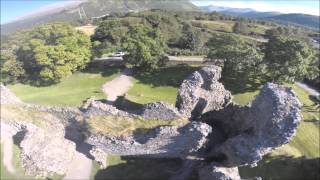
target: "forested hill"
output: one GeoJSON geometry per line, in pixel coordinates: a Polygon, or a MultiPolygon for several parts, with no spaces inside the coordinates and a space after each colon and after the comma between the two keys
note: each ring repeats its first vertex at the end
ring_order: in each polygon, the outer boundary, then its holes
{"type": "Polygon", "coordinates": [[[9,23],[1,25],[1,34],[6,34],[14,31],[19,29],[23,29],[30,28],[35,25],[38,24],[56,21],[64,21],[69,22],[76,25],[85,23],[95,18],[118,12],[134,12],[143,10],[154,9],[176,10],[181,11],[198,11],[199,9],[188,0],[179,0],[175,1],[167,0],[88,0],[76,5],[71,5],[60,8],[57,12],[57,9],[51,9],[50,11],[43,13],[36,13],[26,18],[9,23]]]}
{"type": "Polygon", "coordinates": [[[261,20],[265,20],[272,21],[283,24],[296,25],[315,29],[319,29],[320,23],[320,17],[318,16],[305,14],[297,13],[283,14],[279,12],[262,12],[247,8],[234,8],[209,5],[211,6],[200,6],[199,8],[204,11],[207,12],[214,12],[214,11],[218,12],[222,14],[233,16],[238,16],[248,18],[253,18],[261,20]]]}
{"type": "Polygon", "coordinates": [[[303,14],[281,14],[283,15],[279,15],[266,18],[264,19],[270,20],[277,21],[275,22],[294,24],[299,25],[307,27],[310,27],[315,29],[319,29],[320,27],[320,17],[318,16],[303,14]]]}

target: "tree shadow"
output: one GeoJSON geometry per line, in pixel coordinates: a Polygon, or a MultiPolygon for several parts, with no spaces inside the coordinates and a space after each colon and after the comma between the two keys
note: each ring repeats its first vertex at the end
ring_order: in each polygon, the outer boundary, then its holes
{"type": "Polygon", "coordinates": [[[133,76],[137,79],[142,83],[145,84],[149,84],[156,87],[161,86],[171,86],[176,87],[178,88],[184,79],[188,76],[195,71],[199,69],[199,67],[190,66],[186,65],[177,65],[175,66],[171,66],[162,68],[154,72],[150,73],[137,73],[133,76]]]}
{"type": "Polygon", "coordinates": [[[272,156],[268,155],[263,158],[263,160],[259,162],[257,167],[252,168],[248,167],[243,167],[239,168],[241,177],[243,178],[262,177],[262,179],[285,180],[315,180],[320,178],[320,170],[319,172],[320,164],[320,157],[316,158],[310,159],[303,157],[296,158],[288,156],[272,156]]]}
{"type": "Polygon", "coordinates": [[[123,72],[121,71],[125,68],[123,66],[119,66],[105,65],[98,65],[90,64],[88,67],[81,71],[81,72],[85,73],[100,74],[104,77],[107,77],[117,73],[123,72]]]}
{"type": "Polygon", "coordinates": [[[320,98],[319,100],[316,96],[312,95],[309,95],[309,99],[314,102],[314,105],[319,105],[320,103],[320,98]]]}
{"type": "Polygon", "coordinates": [[[65,128],[65,138],[75,143],[76,145],[76,151],[83,154],[88,158],[94,160],[94,157],[91,155],[90,150],[91,150],[93,146],[85,142],[85,138],[90,136],[90,132],[88,128],[88,125],[86,121],[79,121],[74,118],[70,122],[65,128]]]}
{"type": "Polygon", "coordinates": [[[307,122],[314,123],[315,125],[320,127],[320,120],[314,119],[310,119],[312,120],[304,120],[302,121],[307,122]]]}
{"type": "Polygon", "coordinates": [[[28,131],[24,129],[18,132],[14,135],[12,136],[13,140],[13,143],[19,147],[20,147],[20,144],[24,138],[27,132],[28,131]]]}
{"type": "Polygon", "coordinates": [[[100,170],[97,173],[94,178],[96,180],[104,179],[117,180],[122,180],[120,179],[127,180],[135,179],[144,180],[157,179],[162,180],[167,179],[173,175],[180,167],[183,162],[179,159],[155,158],[138,157],[124,156],[120,159],[127,162],[122,164],[112,165],[108,166],[106,169],[100,170]]]}
{"type": "Polygon", "coordinates": [[[263,84],[258,79],[252,78],[247,78],[249,79],[238,77],[224,77],[223,75],[220,81],[221,81],[227,90],[229,90],[232,94],[236,94],[248,92],[254,92],[260,89],[263,84]]]}

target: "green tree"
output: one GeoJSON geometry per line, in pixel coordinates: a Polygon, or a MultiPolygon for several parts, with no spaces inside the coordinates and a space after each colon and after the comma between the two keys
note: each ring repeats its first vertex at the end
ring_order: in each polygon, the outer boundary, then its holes
{"type": "Polygon", "coordinates": [[[164,41],[159,32],[144,26],[137,26],[131,28],[128,34],[127,38],[124,39],[123,44],[123,48],[126,50],[127,54],[123,57],[126,62],[128,67],[137,69],[143,72],[149,72],[157,69],[165,64],[165,60],[166,58],[164,53],[165,45],[164,41]]]}
{"type": "Polygon", "coordinates": [[[221,64],[222,62],[223,69],[223,73],[222,71],[224,77],[229,77],[240,76],[244,78],[248,78],[253,76],[257,77],[264,72],[263,54],[261,52],[260,48],[255,45],[256,44],[251,44],[245,41],[241,38],[231,35],[215,35],[208,41],[207,45],[210,47],[210,51],[207,56],[211,60],[221,64]]]}
{"type": "Polygon", "coordinates": [[[306,77],[312,79],[316,77],[319,73],[319,55],[316,54],[313,49],[309,48],[307,44],[299,40],[295,39],[282,37],[278,36],[279,37],[272,37],[266,45],[265,52],[265,61],[267,65],[268,75],[271,81],[279,83],[290,82],[301,80],[306,77]]]}
{"type": "Polygon", "coordinates": [[[183,26],[182,33],[182,37],[180,39],[179,44],[180,48],[184,49],[188,49],[192,51],[194,51],[200,48],[200,36],[199,32],[194,30],[190,24],[185,23],[183,26]]]}
{"type": "Polygon", "coordinates": [[[249,31],[248,28],[247,24],[242,21],[238,21],[234,24],[233,28],[233,32],[235,33],[244,34],[248,34],[249,31]]]}
{"type": "Polygon", "coordinates": [[[84,68],[89,61],[91,56],[91,42],[89,37],[83,33],[74,29],[72,26],[64,23],[54,23],[50,24],[46,24],[38,26],[31,30],[29,33],[27,42],[17,51],[18,59],[23,65],[23,67],[29,79],[34,83],[38,85],[47,85],[53,83],[59,82],[60,79],[69,75],[76,71],[84,68]]]}
{"type": "Polygon", "coordinates": [[[8,50],[1,50],[0,63],[0,69],[1,79],[0,77],[1,82],[6,83],[4,84],[15,83],[22,78],[25,72],[22,66],[22,63],[17,61],[15,54],[12,51],[8,50]]]}

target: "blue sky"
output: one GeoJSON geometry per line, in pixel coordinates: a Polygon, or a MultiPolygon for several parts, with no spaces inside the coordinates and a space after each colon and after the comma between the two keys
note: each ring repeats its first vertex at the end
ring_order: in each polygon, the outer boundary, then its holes
{"type": "MultiPolygon", "coordinates": [[[[284,13],[303,13],[308,14],[319,15],[319,0],[258,0],[241,0],[243,1],[235,0],[192,0],[193,3],[197,5],[208,5],[212,4],[218,6],[222,6],[240,8],[251,8],[260,11],[276,11],[284,13]]],[[[5,23],[44,7],[55,4],[59,4],[67,2],[70,2],[70,0],[24,0],[1,0],[1,24],[5,23]]]]}
{"type": "Polygon", "coordinates": [[[17,18],[30,13],[36,10],[47,7],[51,5],[61,4],[67,2],[67,0],[1,0],[1,24],[11,21],[17,18]]]}

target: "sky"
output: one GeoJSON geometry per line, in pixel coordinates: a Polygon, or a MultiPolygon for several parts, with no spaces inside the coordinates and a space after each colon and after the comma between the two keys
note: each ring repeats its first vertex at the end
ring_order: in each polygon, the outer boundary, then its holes
{"type": "Polygon", "coordinates": [[[59,5],[71,2],[71,0],[0,0],[1,2],[1,24],[7,23],[32,12],[43,8],[47,8],[51,6],[59,5]]]}
{"type": "Polygon", "coordinates": [[[258,11],[275,11],[283,13],[302,13],[306,14],[317,15],[319,16],[320,7],[319,0],[241,0],[243,1],[235,0],[192,0],[192,2],[196,5],[200,5],[202,6],[211,5],[228,7],[237,8],[249,8],[254,9],[258,11]]]}
{"type": "MultiPolygon", "coordinates": [[[[315,15],[319,15],[319,0],[241,0],[243,1],[235,0],[192,0],[193,3],[197,5],[212,5],[229,7],[240,8],[251,8],[260,11],[276,11],[284,13],[302,13],[315,15]]],[[[65,3],[71,0],[1,0],[1,24],[7,23],[41,8],[47,7],[51,5],[57,5],[65,3]]]]}

